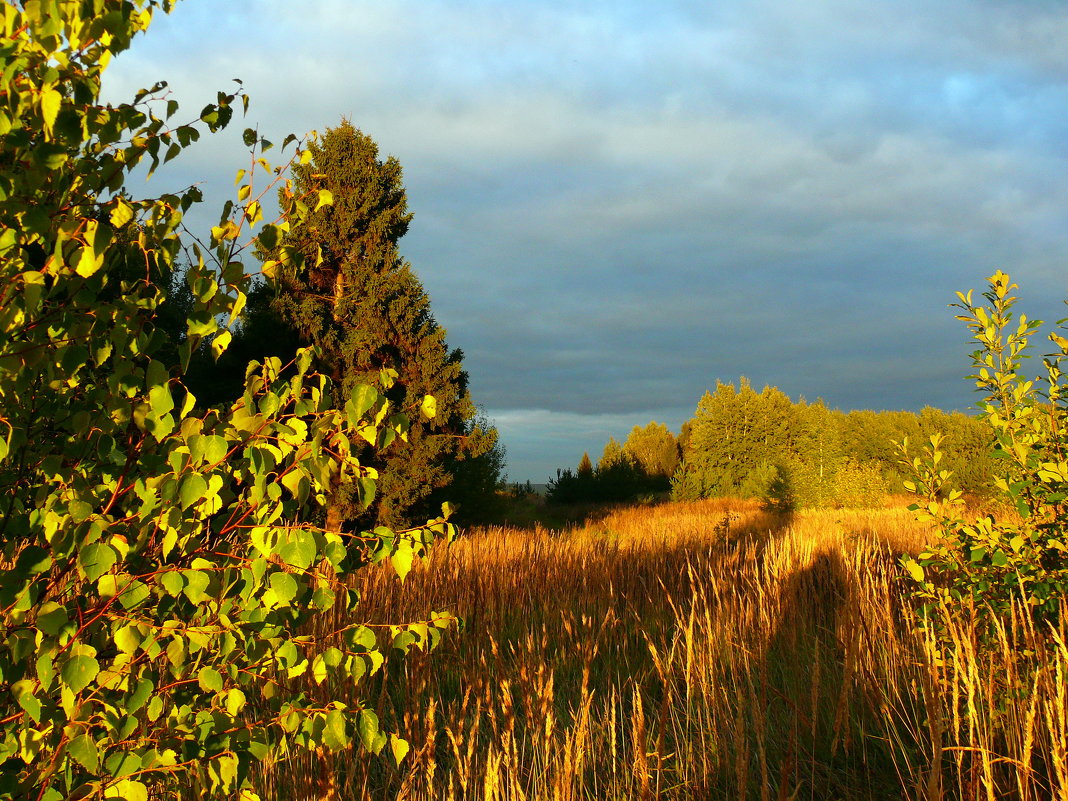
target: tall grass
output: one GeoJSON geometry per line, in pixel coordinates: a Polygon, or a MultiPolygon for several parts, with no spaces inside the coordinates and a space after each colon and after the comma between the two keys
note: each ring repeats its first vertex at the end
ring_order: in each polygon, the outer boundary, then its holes
{"type": "Polygon", "coordinates": [[[1036,631],[1021,613],[1002,627],[997,649],[978,650],[966,610],[945,610],[949,646],[917,631],[903,603],[896,556],[920,548],[929,535],[904,508],[802,512],[790,518],[774,517],[742,502],[707,501],[619,511],[564,532],[494,528],[476,529],[449,548],[440,548],[401,585],[386,566],[362,572],[360,616],[381,623],[427,617],[432,609],[449,608],[466,619],[463,632],[451,634],[436,651],[388,661],[380,676],[352,692],[373,699],[380,717],[410,740],[413,749],[401,765],[352,753],[297,757],[281,762],[260,776],[266,796],[280,798],[463,799],[545,801],[580,799],[1068,799],[1065,631],[1036,631]]]}

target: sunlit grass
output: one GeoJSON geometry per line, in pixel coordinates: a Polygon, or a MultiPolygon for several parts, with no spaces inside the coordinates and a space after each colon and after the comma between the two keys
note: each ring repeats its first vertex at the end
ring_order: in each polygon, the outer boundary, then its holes
{"type": "Polygon", "coordinates": [[[351,753],[295,758],[266,773],[264,790],[276,798],[315,797],[326,786],[335,797],[421,799],[811,799],[1068,798],[1064,632],[1037,632],[1023,623],[1008,625],[995,653],[977,654],[965,609],[946,615],[953,646],[947,654],[915,629],[902,601],[897,554],[918,551],[930,535],[900,503],[881,510],[821,510],[779,519],[741,501],[707,501],[620,510],[559,534],[542,529],[487,528],[472,531],[450,548],[440,548],[401,585],[387,566],[361,573],[361,618],[384,623],[428,617],[430,611],[448,607],[466,620],[436,651],[386,663],[385,678],[353,689],[353,697],[370,698],[381,718],[408,738],[413,749],[401,766],[351,753]],[[319,782],[336,770],[336,782],[319,782]]]}

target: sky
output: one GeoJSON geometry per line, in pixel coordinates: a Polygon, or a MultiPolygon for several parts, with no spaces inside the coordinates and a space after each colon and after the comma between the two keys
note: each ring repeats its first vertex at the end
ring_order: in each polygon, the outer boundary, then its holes
{"type": "Polygon", "coordinates": [[[1059,0],[702,0],[600,0],[184,0],[108,68],[104,95],[115,102],[164,79],[186,119],[240,79],[251,98],[249,113],[222,136],[207,137],[154,176],[144,193],[155,194],[199,181],[207,201],[189,222],[206,230],[232,193],[234,172],[249,162],[239,134],[249,125],[275,141],[349,119],[401,162],[413,222],[400,248],[423,282],[451,347],[463,349],[473,398],[501,433],[510,480],[542,482],[589,451],[595,461],[610,435],[622,441],[632,427],[657,419],[677,432],[704,392],[741,377],[841,409],[967,409],[974,404],[967,332],[949,307],[957,290],[983,289],[986,276],[1002,268],[1020,284],[1020,310],[1050,323],[1068,315],[1068,20],[1068,5],[1059,0]]]}

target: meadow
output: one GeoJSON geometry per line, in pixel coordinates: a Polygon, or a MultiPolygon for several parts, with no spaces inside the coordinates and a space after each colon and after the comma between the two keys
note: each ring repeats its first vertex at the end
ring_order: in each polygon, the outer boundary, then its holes
{"type": "MultiPolygon", "coordinates": [[[[994,648],[978,649],[966,609],[943,610],[949,645],[941,648],[914,626],[897,557],[919,551],[932,535],[899,501],[874,510],[811,510],[776,517],[745,501],[710,500],[617,509],[563,529],[492,527],[471,530],[449,547],[440,546],[401,583],[386,564],[359,572],[360,618],[380,625],[426,617],[445,607],[465,621],[432,652],[390,657],[373,681],[349,688],[303,680],[302,690],[328,698],[372,698],[379,717],[411,742],[411,751],[398,767],[389,757],[369,758],[354,752],[291,755],[258,776],[264,798],[481,799],[485,801],[569,801],[575,799],[1031,799],[1068,798],[1068,717],[1066,631],[1037,631],[1023,617],[1006,623],[994,648]]],[[[316,625],[319,636],[351,622],[340,611],[316,625]]]]}

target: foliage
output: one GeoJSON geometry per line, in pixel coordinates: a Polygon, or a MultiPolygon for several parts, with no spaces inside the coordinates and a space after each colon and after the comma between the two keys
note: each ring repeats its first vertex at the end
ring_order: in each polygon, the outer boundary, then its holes
{"type": "Polygon", "coordinates": [[[925,500],[914,506],[921,519],[935,522],[942,535],[936,545],[904,563],[917,584],[916,594],[929,611],[936,605],[973,604],[995,616],[1004,615],[1014,601],[1025,600],[1038,620],[1057,621],[1068,587],[1068,547],[1064,538],[1068,525],[1068,461],[1064,455],[1068,439],[1068,413],[1061,365],[1068,352],[1068,339],[1053,331],[1049,337],[1059,350],[1043,359],[1045,375],[1032,379],[1020,372],[1034,334],[1043,323],[1013,314],[1015,284],[1000,270],[990,277],[985,306],[973,304],[972,293],[958,293],[958,319],[966,324],[980,348],[971,355],[977,371],[972,377],[983,397],[979,404],[984,424],[989,427],[1001,467],[995,486],[1009,510],[967,521],[961,490],[946,488],[951,472],[943,465],[943,436],[933,435],[922,456],[908,460],[914,476],[908,487],[925,500]]]}
{"type": "Polygon", "coordinates": [[[392,403],[411,417],[406,443],[385,453],[362,453],[366,463],[379,471],[379,487],[368,511],[358,483],[340,482],[331,495],[331,522],[355,521],[364,524],[406,525],[441,502],[435,491],[447,488],[457,474],[471,467],[468,487],[485,487],[491,497],[500,482],[501,453],[493,454],[497,439],[496,429],[477,420],[459,350],[448,350],[444,331],[431,315],[429,298],[410,265],[399,256],[398,243],[411,221],[399,163],[393,157],[381,161],[375,141],[345,121],[308,143],[309,160],[293,165],[293,182],[299,194],[332,198],[307,210],[306,223],[283,234],[276,248],[268,250],[265,270],[276,280],[272,289],[252,298],[261,301],[259,326],[248,334],[256,337],[252,348],[271,347],[272,336],[313,344],[320,350],[319,366],[347,392],[356,385],[376,382],[382,370],[394,370],[397,379],[383,390],[392,403]],[[299,274],[276,261],[287,249],[300,253],[311,267],[299,274]],[[419,414],[426,395],[436,398],[435,415],[419,414]],[[489,453],[489,457],[472,466],[469,462],[489,453]]]}
{"type": "MultiPolygon", "coordinates": [[[[200,413],[182,375],[202,341],[221,355],[232,335],[221,321],[239,316],[250,286],[239,244],[252,233],[263,247],[302,226],[299,210],[306,201],[261,156],[272,145],[251,129],[244,132],[254,163],[281,185],[289,216],[283,225],[263,224],[260,202],[251,174],[238,173],[238,197],[211,231],[209,250],[191,248],[184,338],[168,343],[162,313],[178,254],[183,213],[200,197],[196,188],[139,201],[122,194],[123,179],[142,162],[152,169],[228,123],[241,93],[220,93],[192,124],[171,123],[178,104],[159,96],[166,84],[139,92],[133,103],[105,107],[98,102],[101,74],[109,59],[147,28],[160,2],[88,2],[4,4],[0,114],[0,501],[0,799],[121,798],[139,801],[180,786],[204,796],[253,798],[247,789],[252,762],[282,758],[296,748],[338,750],[355,743],[402,758],[408,745],[380,730],[374,710],[357,702],[312,702],[293,688],[301,675],[358,682],[383,663],[377,631],[357,623],[323,637],[296,636],[308,616],[359,600],[344,585],[345,573],[369,561],[390,559],[402,577],[434,537],[453,533],[445,518],[400,535],[381,528],[346,543],[338,532],[301,523],[339,478],[354,481],[365,499],[373,494],[375,471],[357,460],[358,441],[380,449],[404,434],[406,425],[380,391],[348,385],[342,397],[327,378],[310,372],[313,353],[304,349],[288,367],[276,359],[250,364],[241,396],[229,407],[200,413]]],[[[388,628],[395,647],[433,646],[452,618],[436,613],[431,621],[388,628]]],[[[282,249],[279,258],[297,271],[298,254],[282,249]]]]}
{"type": "Polygon", "coordinates": [[[622,451],[639,464],[647,475],[669,477],[674,473],[678,459],[678,447],[675,437],[665,424],[650,421],[646,426],[635,426],[629,434],[622,447],[622,451]]]}
{"type": "Polygon", "coordinates": [[[619,444],[613,437],[606,447],[604,456],[594,469],[586,452],[576,472],[570,469],[558,470],[555,479],[549,479],[546,496],[549,501],[560,504],[593,503],[623,503],[654,498],[670,489],[667,477],[661,474],[649,474],[643,465],[620,448],[619,444]]]}
{"type": "Polygon", "coordinates": [[[871,508],[880,506],[886,499],[888,492],[887,482],[877,464],[872,462],[861,463],[851,456],[847,456],[840,463],[834,477],[834,485],[833,492],[836,505],[849,508],[871,508]]]}
{"type": "Polygon", "coordinates": [[[694,500],[711,497],[744,497],[764,499],[771,509],[835,507],[881,503],[888,491],[902,489],[906,477],[893,443],[908,437],[913,440],[938,432],[946,433],[946,460],[953,470],[953,486],[977,498],[989,495],[997,471],[984,424],[978,418],[926,408],[918,414],[906,412],[841,411],[828,409],[822,402],[793,401],[775,387],[766,387],[758,394],[743,377],[739,385],[718,383],[715,392],[703,395],[693,418],[684,424],[679,440],[682,458],[672,478],[672,496],[678,500],[694,500]]]}

